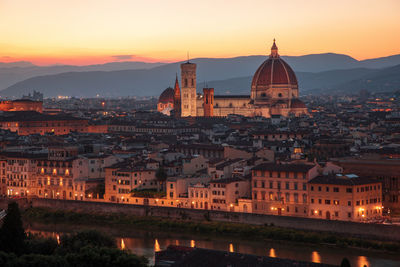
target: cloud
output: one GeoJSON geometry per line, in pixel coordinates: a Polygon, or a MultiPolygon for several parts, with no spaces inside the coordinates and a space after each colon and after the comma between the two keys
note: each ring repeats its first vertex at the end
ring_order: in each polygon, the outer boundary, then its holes
{"type": "Polygon", "coordinates": [[[133,58],[134,57],[136,56],[134,55],[115,55],[111,56],[111,57],[117,60],[129,60],[133,58]]]}

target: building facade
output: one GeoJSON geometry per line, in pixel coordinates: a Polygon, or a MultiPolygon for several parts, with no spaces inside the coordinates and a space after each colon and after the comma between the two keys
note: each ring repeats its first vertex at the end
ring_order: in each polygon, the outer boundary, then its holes
{"type": "MultiPolygon", "coordinates": [[[[225,117],[231,114],[241,115],[250,117],[257,116],[270,117],[276,115],[287,116],[299,116],[308,114],[306,106],[299,98],[299,93],[298,82],[295,74],[291,67],[278,55],[278,49],[274,40],[269,58],[262,63],[254,74],[251,85],[251,95],[214,95],[214,88],[203,88],[203,94],[197,94],[196,85],[196,64],[188,61],[181,65],[181,81],[182,89],[180,113],[182,117],[197,117],[201,116],[208,117],[225,117]]],[[[161,112],[168,111],[169,108],[179,109],[177,106],[178,101],[170,100],[166,103],[164,95],[167,94],[173,97],[173,89],[169,88],[161,94],[159,104],[163,108],[157,108],[161,112]]]]}

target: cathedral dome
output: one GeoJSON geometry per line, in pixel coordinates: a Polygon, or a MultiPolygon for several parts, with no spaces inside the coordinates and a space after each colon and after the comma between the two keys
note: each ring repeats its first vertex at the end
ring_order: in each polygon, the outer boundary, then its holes
{"type": "Polygon", "coordinates": [[[291,108],[306,108],[306,105],[299,99],[293,99],[291,102],[291,108]]]}
{"type": "Polygon", "coordinates": [[[170,103],[174,103],[174,89],[170,87],[169,87],[163,91],[159,98],[158,103],[164,103],[162,104],[170,103]]]}
{"type": "Polygon", "coordinates": [[[255,90],[259,87],[268,87],[272,85],[286,85],[297,86],[298,82],[295,74],[291,67],[281,58],[277,52],[278,50],[274,39],[274,41],[269,58],[262,63],[255,73],[252,80],[252,90],[255,90]]]}

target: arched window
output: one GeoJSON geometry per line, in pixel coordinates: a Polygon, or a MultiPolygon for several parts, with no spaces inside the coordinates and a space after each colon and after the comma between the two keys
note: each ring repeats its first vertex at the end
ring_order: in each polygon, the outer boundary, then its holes
{"type": "Polygon", "coordinates": [[[188,87],[188,81],[186,77],[185,80],[185,87],[188,87]]]}

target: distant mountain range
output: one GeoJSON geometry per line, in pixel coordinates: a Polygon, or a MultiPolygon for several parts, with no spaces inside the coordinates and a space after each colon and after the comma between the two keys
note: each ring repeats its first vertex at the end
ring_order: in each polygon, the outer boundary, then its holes
{"type": "Polygon", "coordinates": [[[0,90],[8,87],[16,83],[33,77],[46,75],[50,75],[68,72],[104,71],[130,70],[139,69],[148,69],[159,66],[163,65],[165,63],[157,63],[135,62],[114,62],[103,64],[92,65],[84,66],[62,65],[43,66],[37,66],[29,62],[0,63],[0,90]]]}
{"type": "MultiPolygon", "coordinates": [[[[0,97],[19,97],[34,90],[40,91],[47,97],[62,95],[82,97],[92,97],[98,95],[109,97],[133,95],[138,96],[157,96],[167,87],[173,85],[176,73],[180,72],[179,66],[180,62],[172,63],[116,62],[101,65],[81,66],[58,66],[38,67],[26,62],[21,62],[15,66],[3,66],[11,63],[0,63],[0,88],[4,88],[0,93],[0,97]]],[[[399,90],[400,64],[400,55],[359,61],[349,56],[337,54],[328,53],[299,56],[283,56],[282,58],[292,66],[298,77],[301,95],[307,93],[352,91],[357,92],[361,89],[367,89],[371,91],[388,91],[399,90]]],[[[224,58],[201,58],[190,60],[197,64],[198,93],[207,84],[215,89],[217,94],[249,94],[252,75],[258,67],[267,57],[263,56],[245,56],[247,57],[224,58]]]]}

